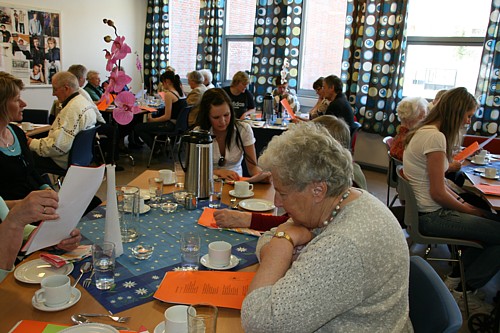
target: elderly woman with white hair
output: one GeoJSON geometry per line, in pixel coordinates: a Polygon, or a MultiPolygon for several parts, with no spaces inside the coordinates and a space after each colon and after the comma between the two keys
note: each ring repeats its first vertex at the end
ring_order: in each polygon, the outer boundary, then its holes
{"type": "Polygon", "coordinates": [[[398,117],[401,123],[399,129],[399,133],[395,136],[390,149],[390,155],[401,161],[402,162],[406,136],[410,130],[414,128],[428,113],[428,104],[427,100],[421,97],[406,97],[399,102],[396,109],[398,117]]]}
{"type": "Polygon", "coordinates": [[[212,72],[208,69],[202,69],[198,71],[203,75],[204,79],[204,80],[203,84],[205,85],[207,89],[215,88],[215,87],[212,82],[213,78],[213,76],[212,72]]]}
{"type": "Polygon", "coordinates": [[[246,332],[313,332],[317,331],[334,332],[342,331],[363,332],[412,332],[412,327],[409,318],[408,291],[409,268],[408,249],[398,222],[385,205],[366,191],[352,187],[352,155],[320,125],[310,122],[296,125],[281,135],[274,137],[259,160],[259,165],[271,172],[275,189],[275,204],[285,210],[291,219],[266,233],[258,241],[257,252],[260,264],[241,309],[242,326],[246,332]]]}

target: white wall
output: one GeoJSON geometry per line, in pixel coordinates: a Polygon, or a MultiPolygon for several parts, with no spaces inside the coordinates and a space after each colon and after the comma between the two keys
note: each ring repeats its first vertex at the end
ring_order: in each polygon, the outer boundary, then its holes
{"type": "MultiPolygon", "coordinates": [[[[83,64],[90,70],[98,70],[103,81],[108,75],[105,69],[106,61],[102,49],[110,49],[110,44],[104,42],[103,38],[106,34],[114,37],[114,30],[102,22],[103,18],[112,19],[115,23],[119,35],[126,37],[126,42],[133,50],[121,64],[127,74],[131,76],[133,80],[130,86],[133,91],[139,91],[141,83],[140,75],[135,66],[136,50],[142,60],[147,4],[147,0],[43,0],[16,0],[11,2],[14,6],[25,6],[35,9],[49,9],[61,12],[61,57],[62,67],[65,71],[71,64],[83,64]]],[[[36,108],[49,109],[53,102],[52,90],[50,86],[44,87],[27,87],[23,92],[22,96],[27,103],[29,108],[36,108]]]]}

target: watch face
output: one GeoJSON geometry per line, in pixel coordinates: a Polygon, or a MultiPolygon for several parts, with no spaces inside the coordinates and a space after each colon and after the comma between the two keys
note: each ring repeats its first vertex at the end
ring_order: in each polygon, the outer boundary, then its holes
{"type": "Polygon", "coordinates": [[[285,236],[284,235],[284,233],[282,230],[280,233],[279,231],[276,235],[276,236],[281,237],[285,236]]]}

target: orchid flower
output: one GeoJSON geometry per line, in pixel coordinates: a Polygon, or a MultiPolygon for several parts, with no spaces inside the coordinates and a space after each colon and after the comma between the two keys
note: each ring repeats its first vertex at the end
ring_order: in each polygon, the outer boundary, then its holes
{"type": "Polygon", "coordinates": [[[120,60],[124,59],[127,55],[127,54],[131,53],[131,48],[125,42],[124,44],[125,37],[123,36],[117,36],[113,42],[112,46],[111,51],[112,54],[114,59],[119,60],[120,60]]]}
{"type": "Polygon", "coordinates": [[[136,52],[136,66],[137,70],[141,72],[143,67],[138,54],[136,52]]]}
{"type": "Polygon", "coordinates": [[[115,67],[116,63],[117,60],[113,58],[112,54],[107,50],[103,50],[105,51],[105,59],[107,59],[106,70],[106,71],[110,71],[115,67]]]}
{"type": "Polygon", "coordinates": [[[117,95],[116,99],[114,101],[115,105],[117,106],[113,112],[113,117],[118,124],[124,125],[129,124],[132,120],[134,114],[141,112],[139,107],[135,105],[135,96],[131,92],[125,91],[117,95]]]}
{"type": "Polygon", "coordinates": [[[118,93],[122,91],[126,85],[132,81],[131,77],[125,74],[125,72],[118,70],[114,70],[116,71],[111,72],[109,83],[110,89],[115,92],[118,93]]]}

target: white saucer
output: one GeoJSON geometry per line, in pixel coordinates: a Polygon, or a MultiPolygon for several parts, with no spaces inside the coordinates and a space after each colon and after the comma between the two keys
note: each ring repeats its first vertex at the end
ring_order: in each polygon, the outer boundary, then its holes
{"type": "Polygon", "coordinates": [[[138,213],[143,214],[148,213],[151,209],[151,207],[150,206],[145,204],[143,210],[142,210],[138,213]]]}
{"type": "Polygon", "coordinates": [[[246,210],[253,211],[261,212],[262,211],[268,211],[275,208],[275,205],[271,202],[266,200],[258,199],[247,199],[239,202],[239,206],[246,210]]]}
{"type": "Polygon", "coordinates": [[[485,172],[485,168],[476,168],[472,171],[479,173],[483,173],[485,172]]]}
{"type": "Polygon", "coordinates": [[[238,198],[249,198],[255,195],[253,191],[249,191],[248,193],[243,195],[239,194],[236,193],[235,190],[230,190],[229,193],[232,196],[238,198]]]}
{"type": "Polygon", "coordinates": [[[173,180],[169,182],[167,182],[164,180],[163,184],[166,185],[173,185],[177,182],[174,180],[173,180]]]}
{"type": "Polygon", "coordinates": [[[41,259],[36,259],[24,263],[16,268],[14,275],[15,279],[21,282],[33,284],[37,284],[41,282],[42,279],[48,276],[57,275],[67,275],[71,273],[74,267],[72,263],[67,264],[57,269],[41,259]]]}
{"type": "Polygon", "coordinates": [[[165,331],[165,322],[163,321],[159,323],[155,328],[153,333],[164,333],[165,331]]]}
{"type": "Polygon", "coordinates": [[[233,255],[231,255],[229,265],[221,267],[214,266],[210,265],[209,260],[209,255],[207,254],[200,259],[200,263],[204,266],[210,269],[217,270],[227,270],[236,267],[239,263],[239,258],[233,255]]]}
{"type": "Polygon", "coordinates": [[[480,165],[486,165],[490,162],[486,161],[483,163],[482,163],[475,161],[474,157],[471,161],[473,164],[480,165]]]}
{"type": "Polygon", "coordinates": [[[32,301],[32,305],[37,309],[42,311],[51,312],[60,311],[68,308],[72,306],[77,303],[80,299],[81,295],[81,293],[77,288],[73,287],[72,286],[71,294],[69,302],[58,307],[49,307],[42,303],[40,303],[36,302],[35,296],[33,296],[32,301]]]}
{"type": "Polygon", "coordinates": [[[485,173],[481,173],[480,176],[484,178],[491,179],[499,179],[500,177],[499,175],[497,175],[494,177],[487,177],[485,173]]]}

